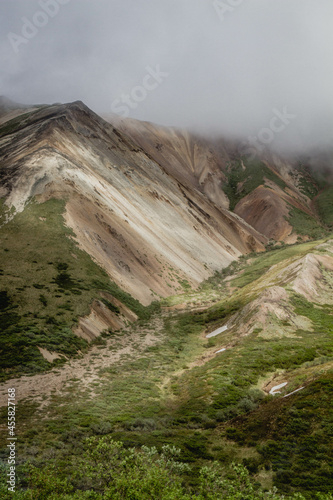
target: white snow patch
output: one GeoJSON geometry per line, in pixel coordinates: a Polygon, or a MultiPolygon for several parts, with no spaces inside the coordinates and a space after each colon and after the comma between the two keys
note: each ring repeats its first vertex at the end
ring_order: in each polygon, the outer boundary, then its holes
{"type": "Polygon", "coordinates": [[[285,383],[282,383],[274,387],[270,390],[269,394],[274,395],[275,395],[281,392],[281,391],[278,390],[284,387],[289,383],[287,382],[283,382],[285,383]]]}
{"type": "Polygon", "coordinates": [[[304,387],[300,387],[302,388],[299,388],[288,394],[284,396],[283,397],[285,398],[303,389],[304,389],[304,387]]]}
{"type": "Polygon", "coordinates": [[[222,327],[217,329],[216,330],[212,332],[207,335],[206,334],[206,338],[210,338],[215,336],[227,330],[229,328],[226,325],[222,327]]]}

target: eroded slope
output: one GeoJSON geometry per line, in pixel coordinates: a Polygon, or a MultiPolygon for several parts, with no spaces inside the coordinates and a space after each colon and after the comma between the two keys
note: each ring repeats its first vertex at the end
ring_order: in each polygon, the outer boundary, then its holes
{"type": "Polygon", "coordinates": [[[94,114],[80,102],[70,105],[49,107],[26,116],[16,129],[5,134],[1,140],[1,188],[8,206],[21,212],[30,198],[35,197],[41,202],[54,197],[66,199],[66,222],[74,230],[79,246],[95,259],[118,285],[147,305],[155,296],[164,296],[181,289],[182,281],[196,286],[216,270],[226,266],[242,253],[263,249],[266,239],[235,215],[215,205],[194,188],[183,185],[152,159],[126,136],[94,114]]]}
{"type": "MultiPolygon", "coordinates": [[[[129,136],[168,172],[180,181],[191,185],[220,207],[230,208],[258,231],[273,240],[294,243],[299,235],[302,239],[319,237],[325,232],[323,225],[330,221],[323,213],[322,205],[327,202],[325,195],[328,186],[322,181],[331,177],[327,167],[324,175],[310,168],[310,161],[301,161],[297,158],[285,159],[269,151],[260,152],[255,160],[242,156],[242,144],[233,141],[215,138],[210,140],[184,130],[164,127],[147,122],[141,122],[131,119],[125,119],[109,114],[106,118],[129,136]],[[319,198],[320,204],[311,202],[322,191],[319,198]]],[[[321,172],[323,165],[314,167],[321,172]]]]}

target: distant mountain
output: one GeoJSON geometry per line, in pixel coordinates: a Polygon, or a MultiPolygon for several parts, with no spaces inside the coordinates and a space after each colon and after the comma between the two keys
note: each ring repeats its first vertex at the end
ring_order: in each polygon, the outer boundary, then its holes
{"type": "Polygon", "coordinates": [[[109,115],[105,118],[115,125],[129,136],[169,172],[181,181],[185,180],[220,207],[229,208],[241,217],[258,231],[270,239],[292,243],[299,239],[318,237],[333,226],[333,210],[326,210],[327,199],[332,197],[333,173],[333,155],[323,152],[307,158],[284,159],[273,153],[265,153],[252,160],[242,155],[240,145],[235,142],[214,139],[210,141],[189,133],[183,130],[162,127],[146,122],[121,118],[115,115],[109,115]]]}
{"type": "Polygon", "coordinates": [[[0,113],[2,114],[8,111],[15,109],[22,109],[28,107],[28,106],[21,104],[15,102],[4,96],[0,96],[0,113]]]}
{"type": "Polygon", "coordinates": [[[5,123],[21,115],[35,110],[42,106],[34,105],[36,106],[21,104],[22,103],[17,103],[11,100],[4,96],[0,96],[0,126],[5,123]]]}

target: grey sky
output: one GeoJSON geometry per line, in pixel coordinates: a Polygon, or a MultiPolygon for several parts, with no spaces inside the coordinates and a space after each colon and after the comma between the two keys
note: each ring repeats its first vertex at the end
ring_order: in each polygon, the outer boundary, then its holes
{"type": "Polygon", "coordinates": [[[99,114],[114,111],[130,96],[130,105],[124,104],[131,117],[169,125],[192,127],[203,132],[243,137],[258,136],[264,127],[263,138],[270,142],[269,128],[276,113],[285,110],[294,117],[277,132],[272,132],[273,143],[301,150],[308,147],[323,146],[333,143],[333,0],[35,0],[0,0],[0,56],[1,60],[0,93],[14,100],[27,103],[67,102],[80,99],[99,114]],[[154,79],[148,75],[159,69],[163,75],[154,79]],[[33,24],[22,34],[26,22],[27,18],[33,24]]]}

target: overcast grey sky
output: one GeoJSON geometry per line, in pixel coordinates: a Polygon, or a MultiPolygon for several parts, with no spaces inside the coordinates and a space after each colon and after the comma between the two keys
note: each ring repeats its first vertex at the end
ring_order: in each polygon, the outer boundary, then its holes
{"type": "Polygon", "coordinates": [[[246,137],[256,135],[269,142],[271,129],[274,143],[298,149],[333,144],[333,0],[0,0],[0,55],[1,61],[0,94],[25,103],[48,103],[81,100],[98,113],[117,111],[135,118],[170,125],[191,127],[203,132],[246,137]],[[278,124],[274,118],[279,113],[285,117],[278,124]]]}

